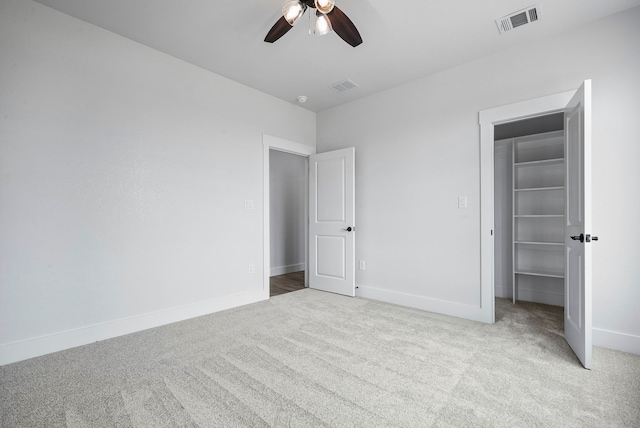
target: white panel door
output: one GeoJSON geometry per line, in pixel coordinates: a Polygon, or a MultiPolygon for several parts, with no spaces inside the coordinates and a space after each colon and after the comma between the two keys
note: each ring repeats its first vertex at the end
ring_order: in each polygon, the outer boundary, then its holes
{"type": "Polygon", "coordinates": [[[309,156],[309,265],[309,287],[321,290],[355,297],[355,148],[348,148],[309,156]]]}
{"type": "Polygon", "coordinates": [[[566,165],[565,188],[565,217],[566,221],[565,236],[565,293],[564,326],[565,338],[586,369],[590,369],[592,365],[592,295],[591,272],[591,241],[598,238],[591,236],[591,94],[591,80],[586,80],[569,102],[565,115],[565,159],[566,165]]]}

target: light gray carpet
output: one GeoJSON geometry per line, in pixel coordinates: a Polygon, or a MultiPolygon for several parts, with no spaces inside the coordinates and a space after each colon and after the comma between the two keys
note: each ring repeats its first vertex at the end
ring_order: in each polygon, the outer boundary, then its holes
{"type": "Polygon", "coordinates": [[[0,426],[5,427],[420,427],[640,427],[640,356],[595,347],[593,371],[584,370],[562,338],[562,309],[534,304],[514,304],[498,299],[496,324],[488,325],[357,298],[348,298],[306,289],[240,308],[0,367],[0,426]]]}

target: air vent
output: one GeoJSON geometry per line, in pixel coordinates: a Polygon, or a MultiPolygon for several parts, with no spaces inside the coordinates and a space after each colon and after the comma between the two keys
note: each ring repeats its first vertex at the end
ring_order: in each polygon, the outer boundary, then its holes
{"type": "Polygon", "coordinates": [[[538,9],[535,5],[526,9],[518,11],[496,20],[496,23],[501,34],[502,34],[515,28],[537,21],[539,18],[538,13],[538,9]]]}
{"type": "Polygon", "coordinates": [[[358,87],[358,85],[354,82],[350,80],[345,80],[334,84],[330,86],[330,88],[339,93],[343,93],[344,92],[352,89],[358,87]]]}

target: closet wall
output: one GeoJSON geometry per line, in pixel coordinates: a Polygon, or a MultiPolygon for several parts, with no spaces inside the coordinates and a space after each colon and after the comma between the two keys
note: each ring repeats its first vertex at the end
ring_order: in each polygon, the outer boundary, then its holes
{"type": "Polygon", "coordinates": [[[494,177],[494,227],[494,256],[495,266],[494,270],[495,296],[499,298],[512,298],[513,273],[512,264],[512,194],[512,139],[503,139],[495,142],[494,177]]]}

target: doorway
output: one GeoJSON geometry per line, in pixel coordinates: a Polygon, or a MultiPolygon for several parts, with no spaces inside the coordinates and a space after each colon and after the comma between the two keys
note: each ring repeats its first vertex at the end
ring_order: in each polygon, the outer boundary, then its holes
{"type": "Polygon", "coordinates": [[[272,149],[305,157],[305,187],[308,191],[304,217],[305,221],[305,287],[355,297],[355,148],[351,147],[315,154],[316,148],[263,134],[263,193],[264,197],[263,208],[264,253],[263,264],[263,290],[265,299],[269,299],[271,270],[271,217],[270,160],[272,149]],[[309,212],[314,213],[312,222],[309,212]]]}
{"type": "MultiPolygon", "coordinates": [[[[264,257],[263,262],[264,269],[263,274],[263,291],[265,300],[270,297],[272,271],[271,273],[272,260],[271,229],[271,157],[272,153],[292,155],[304,161],[304,205],[302,213],[303,231],[303,259],[304,263],[303,270],[303,287],[308,286],[308,277],[307,273],[308,265],[308,205],[306,189],[308,188],[308,157],[316,152],[315,147],[308,146],[277,137],[263,134],[263,217],[264,221],[263,228],[264,257]]],[[[276,271],[276,274],[292,275],[291,272],[276,271]]],[[[300,265],[295,264],[288,269],[300,269],[300,265]]],[[[295,282],[300,288],[300,280],[295,282]]]]}
{"type": "Polygon", "coordinates": [[[494,227],[495,298],[509,298],[513,303],[525,301],[564,307],[564,113],[553,113],[496,125],[494,129],[494,227]]]}
{"type": "Polygon", "coordinates": [[[306,246],[306,236],[307,174],[307,161],[306,157],[281,151],[274,149],[270,149],[270,266],[270,297],[279,295],[305,288],[306,246]]]}
{"type": "MultiPolygon", "coordinates": [[[[591,242],[596,240],[591,237],[591,81],[586,79],[577,90],[481,111],[479,117],[481,139],[480,155],[481,165],[481,219],[481,314],[484,322],[495,322],[495,267],[494,263],[495,223],[494,184],[495,126],[524,119],[562,112],[564,116],[564,143],[560,159],[552,157],[540,160],[518,160],[519,166],[527,167],[563,163],[559,177],[554,174],[543,174],[541,179],[542,184],[537,186],[528,178],[529,184],[522,187],[513,186],[514,214],[514,225],[517,217],[548,218],[562,218],[561,228],[564,236],[563,243],[536,238],[529,242],[525,238],[519,243],[514,240],[514,262],[516,243],[532,248],[539,244],[564,246],[564,263],[556,257],[546,257],[557,268],[550,272],[564,279],[564,337],[585,368],[590,369],[592,362],[592,323],[591,242]],[[537,198],[523,198],[527,203],[515,203],[523,193],[542,194],[542,190],[552,190],[560,195],[554,199],[565,198],[561,204],[537,198]],[[555,184],[544,184],[550,178],[555,184]],[[547,214],[549,205],[555,207],[547,214]],[[559,204],[565,210],[557,210],[559,204]]],[[[527,264],[517,268],[525,274],[541,274],[541,269],[532,262],[529,256],[527,264]]],[[[518,180],[514,163],[514,183],[518,180]]],[[[514,287],[514,298],[518,290],[514,287]]]]}
{"type": "Polygon", "coordinates": [[[481,232],[480,236],[481,250],[481,297],[480,301],[481,313],[479,319],[485,322],[495,323],[495,254],[494,250],[495,236],[495,191],[494,184],[495,140],[495,128],[500,125],[515,122],[519,120],[563,112],[575,92],[569,91],[562,93],[481,111],[479,115],[480,133],[480,150],[481,170],[480,181],[481,203],[480,218],[481,232]]]}

